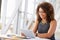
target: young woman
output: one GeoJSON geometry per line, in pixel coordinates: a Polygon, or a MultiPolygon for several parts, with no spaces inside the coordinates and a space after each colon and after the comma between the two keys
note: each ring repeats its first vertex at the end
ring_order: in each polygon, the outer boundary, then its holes
{"type": "Polygon", "coordinates": [[[37,6],[37,8],[36,12],[37,18],[34,25],[33,30],[33,31],[36,35],[38,37],[43,38],[47,38],[53,40],[55,40],[55,32],[57,24],[57,23],[54,17],[54,11],[53,7],[50,3],[46,2],[44,2],[40,4],[37,6]],[[38,30],[38,34],[37,32],[38,30]]]}

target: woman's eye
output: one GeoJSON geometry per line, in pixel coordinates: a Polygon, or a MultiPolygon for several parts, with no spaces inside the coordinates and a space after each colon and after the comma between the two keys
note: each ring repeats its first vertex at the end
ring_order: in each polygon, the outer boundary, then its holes
{"type": "Polygon", "coordinates": [[[45,13],[43,12],[38,12],[41,13],[45,13]]]}

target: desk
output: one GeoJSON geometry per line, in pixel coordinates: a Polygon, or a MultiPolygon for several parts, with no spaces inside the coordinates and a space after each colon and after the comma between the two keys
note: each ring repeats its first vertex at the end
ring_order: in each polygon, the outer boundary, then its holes
{"type": "Polygon", "coordinates": [[[31,39],[22,39],[25,40],[48,40],[50,39],[46,39],[35,37],[37,38],[31,39]]]}
{"type": "Polygon", "coordinates": [[[3,40],[1,39],[6,40],[50,40],[48,39],[38,38],[38,37],[30,39],[23,39],[15,36],[9,37],[5,35],[0,35],[0,39],[3,40]]]}

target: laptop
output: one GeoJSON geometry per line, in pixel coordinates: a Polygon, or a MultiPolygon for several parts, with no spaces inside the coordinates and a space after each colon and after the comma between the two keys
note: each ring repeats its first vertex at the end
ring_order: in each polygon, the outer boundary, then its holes
{"type": "Polygon", "coordinates": [[[27,37],[24,37],[28,39],[29,38],[35,38],[35,37],[34,33],[30,30],[22,29],[21,32],[27,37]]]}

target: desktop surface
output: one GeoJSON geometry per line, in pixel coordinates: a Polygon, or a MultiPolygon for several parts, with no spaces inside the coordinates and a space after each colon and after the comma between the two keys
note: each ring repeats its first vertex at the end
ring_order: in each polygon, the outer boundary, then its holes
{"type": "Polygon", "coordinates": [[[3,38],[5,40],[48,40],[50,39],[38,38],[39,37],[31,38],[27,39],[15,36],[9,37],[5,35],[0,35],[0,38],[3,38]]]}

